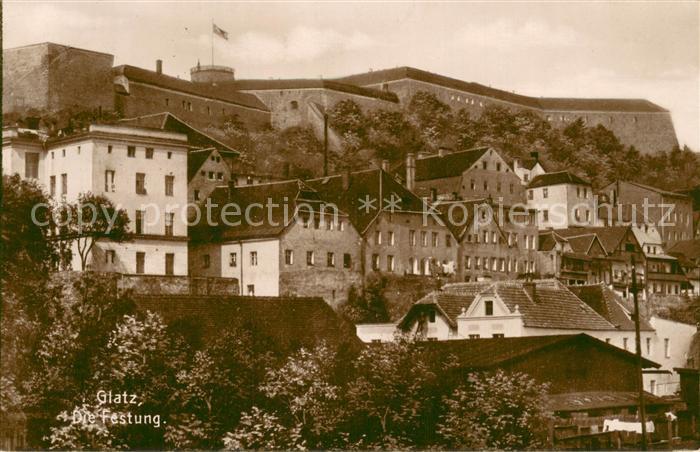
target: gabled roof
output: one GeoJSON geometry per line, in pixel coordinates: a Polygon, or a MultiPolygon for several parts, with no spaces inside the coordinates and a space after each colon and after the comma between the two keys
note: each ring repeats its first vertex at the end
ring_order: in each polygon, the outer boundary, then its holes
{"type": "Polygon", "coordinates": [[[608,185],[606,188],[618,183],[622,183],[631,185],[666,196],[672,197],[679,198],[691,199],[691,196],[688,194],[677,192],[670,191],[655,187],[631,181],[615,181],[608,185]]]}
{"type": "MultiPolygon", "coordinates": [[[[630,314],[623,304],[619,296],[612,290],[601,284],[595,284],[593,285],[573,285],[568,287],[574,294],[592,308],[599,314],[619,329],[625,331],[635,331],[635,326],[630,314]]],[[[654,328],[644,319],[640,317],[640,330],[645,331],[654,331],[654,328]]]]}
{"type": "Polygon", "coordinates": [[[585,227],[572,227],[565,229],[559,229],[555,232],[568,240],[576,237],[589,236],[593,234],[597,236],[605,251],[610,254],[617,250],[620,244],[631,229],[631,226],[626,225],[624,226],[585,227]]]}
{"type": "Polygon", "coordinates": [[[191,181],[198,172],[201,167],[203,163],[207,161],[209,157],[215,150],[213,147],[208,149],[194,150],[189,152],[188,155],[187,166],[188,164],[188,181],[191,181]]]}
{"type": "Polygon", "coordinates": [[[398,98],[396,94],[392,92],[378,90],[340,82],[339,81],[323,79],[244,79],[240,80],[218,82],[220,86],[239,91],[256,91],[279,90],[308,89],[325,89],[362,96],[375,98],[396,103],[398,102],[398,98]]]}
{"type": "MultiPolygon", "coordinates": [[[[550,394],[547,398],[547,406],[550,411],[555,412],[559,411],[568,412],[595,410],[606,408],[637,407],[639,402],[639,395],[637,392],[603,391],[589,391],[587,392],[582,392],[555,394],[550,394]]],[[[646,406],[657,405],[672,405],[673,401],[665,398],[659,397],[644,391],[644,398],[646,406]]]]}
{"type": "MultiPolygon", "coordinates": [[[[586,345],[615,355],[632,362],[636,362],[636,355],[618,347],[608,344],[584,333],[581,334],[492,338],[488,338],[438,341],[426,341],[420,344],[439,360],[451,355],[455,358],[459,369],[468,369],[473,370],[495,368],[516,360],[525,359],[530,355],[542,351],[548,350],[555,351],[559,348],[571,344],[586,345]]],[[[659,364],[643,358],[643,368],[660,368],[659,364]]]]}
{"type": "MultiPolygon", "coordinates": [[[[190,228],[190,235],[193,240],[218,242],[275,237],[282,233],[294,220],[298,208],[305,213],[320,214],[323,204],[329,204],[322,201],[317,192],[301,181],[296,179],[248,186],[222,186],[215,188],[210,196],[212,203],[217,205],[211,216],[219,224],[214,226],[207,225],[207,220],[203,214],[200,222],[190,228]],[[228,203],[238,206],[240,215],[227,218],[232,225],[226,225],[222,220],[221,211],[228,203]],[[248,207],[254,204],[262,206],[250,209],[247,221],[245,213],[248,207]]],[[[346,215],[340,210],[338,215],[346,215]]],[[[329,207],[326,212],[333,213],[329,207]]]]}
{"type": "Polygon", "coordinates": [[[337,175],[305,181],[309,186],[316,190],[323,200],[334,204],[348,215],[352,223],[359,233],[363,234],[382,211],[405,212],[423,212],[424,207],[423,201],[395,180],[391,175],[379,168],[351,173],[347,175],[337,175]],[[344,178],[347,182],[347,187],[344,187],[344,178]],[[371,205],[365,201],[374,201],[371,205]],[[391,204],[392,199],[397,202],[391,204]]]}
{"type": "MultiPolygon", "coordinates": [[[[443,156],[435,155],[415,160],[415,181],[421,181],[462,176],[460,175],[477,162],[491,148],[487,147],[481,147],[447,154],[443,156]]],[[[393,173],[405,178],[406,171],[405,162],[401,162],[393,171],[393,173]]]]}
{"type": "Polygon", "coordinates": [[[197,148],[207,148],[214,147],[224,155],[237,156],[239,152],[207,133],[169,112],[163,112],[131,118],[127,118],[120,120],[120,122],[143,127],[178,132],[187,135],[190,146],[197,148]]]}
{"type": "Polygon", "coordinates": [[[408,328],[417,315],[422,314],[428,306],[435,306],[442,314],[450,325],[455,328],[457,327],[456,319],[461,313],[463,309],[468,309],[475,297],[480,293],[488,289],[493,284],[490,282],[479,282],[473,283],[458,294],[449,293],[444,291],[435,291],[430,293],[421,299],[414,303],[409,312],[400,319],[398,323],[399,328],[408,328]]]}
{"type": "Polygon", "coordinates": [[[575,175],[567,171],[561,171],[559,172],[547,173],[538,175],[528,184],[527,188],[531,189],[541,187],[565,184],[587,185],[590,186],[590,183],[575,175]]]}
{"type": "Polygon", "coordinates": [[[506,281],[446,284],[438,294],[432,293],[413,304],[423,310],[422,305],[437,304],[452,324],[456,325],[456,318],[464,307],[468,310],[475,298],[479,295],[496,294],[513,314],[517,311],[522,314],[524,325],[528,327],[573,330],[612,330],[616,328],[577,297],[557,280],[535,280],[535,300],[531,299],[524,287],[524,281],[506,281]]]}
{"type": "MultiPolygon", "coordinates": [[[[532,210],[520,205],[509,206],[497,205],[492,199],[482,198],[483,199],[463,200],[457,200],[451,201],[439,200],[431,206],[440,213],[445,224],[456,238],[461,241],[466,232],[469,231],[474,223],[475,215],[489,208],[491,209],[491,224],[495,225],[506,240],[507,237],[500,226],[511,219],[509,218],[501,222],[499,218],[501,208],[505,212],[512,216],[514,224],[517,221],[523,221],[522,215],[529,215],[532,210]]],[[[483,222],[480,226],[484,226],[483,222]]]]}
{"type": "Polygon", "coordinates": [[[215,85],[195,83],[152,71],[128,65],[122,65],[113,68],[113,74],[116,76],[124,76],[131,81],[133,81],[200,96],[266,112],[270,111],[261,100],[253,94],[238,92],[232,89],[215,85]]]}
{"type": "Polygon", "coordinates": [[[135,295],[134,299],[137,309],[143,312],[147,310],[160,314],[169,325],[175,322],[187,322],[188,327],[200,333],[205,342],[214,340],[225,332],[241,327],[252,331],[257,341],[264,336],[282,349],[287,350],[303,347],[311,347],[320,341],[333,345],[347,344],[359,347],[359,342],[353,325],[339,317],[321,297],[253,297],[222,295],[218,296],[190,295],[135,295]]]}
{"type": "Polygon", "coordinates": [[[567,239],[561,236],[552,230],[547,231],[540,231],[538,239],[538,251],[551,251],[558,244],[563,244],[568,242],[567,239]]]}
{"type": "Polygon", "coordinates": [[[416,80],[504,101],[536,109],[556,111],[560,110],[642,112],[667,112],[667,110],[644,99],[592,99],[570,98],[542,98],[527,96],[493,88],[476,83],[468,82],[410,67],[397,67],[397,68],[374,71],[343,77],[336,79],[345,83],[361,85],[373,85],[385,82],[406,79],[416,80]]]}

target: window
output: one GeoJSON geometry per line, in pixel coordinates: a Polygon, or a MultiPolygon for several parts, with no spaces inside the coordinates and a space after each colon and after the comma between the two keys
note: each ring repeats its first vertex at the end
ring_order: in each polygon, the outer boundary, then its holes
{"type": "Polygon", "coordinates": [[[343,258],[343,267],[346,268],[351,268],[352,264],[351,255],[348,253],[344,253],[343,258]]]}
{"type": "Polygon", "coordinates": [[[670,348],[670,339],[668,338],[664,338],[664,352],[665,358],[669,358],[671,357],[670,348]]]}
{"type": "Polygon", "coordinates": [[[471,267],[471,257],[469,256],[465,256],[465,267],[466,269],[470,269],[471,267]]]}
{"type": "Polygon", "coordinates": [[[231,252],[229,255],[229,266],[232,267],[237,267],[237,253],[235,252],[231,252]]]}
{"type": "Polygon", "coordinates": [[[50,175],[50,194],[51,196],[55,196],[56,190],[56,177],[52,175],[51,177],[50,175]]]}
{"type": "Polygon", "coordinates": [[[528,200],[533,200],[533,190],[528,190],[528,195],[527,193],[528,200]]]}
{"type": "Polygon", "coordinates": [[[445,243],[446,247],[451,247],[452,245],[451,236],[449,233],[445,235],[445,243]]]}
{"type": "Polygon", "coordinates": [[[217,172],[217,180],[223,180],[223,173],[221,172],[217,172]]]}
{"type": "Polygon", "coordinates": [[[172,175],[166,175],[165,178],[165,195],[168,196],[174,196],[174,176],[172,175]]]}
{"type": "Polygon", "coordinates": [[[315,256],[313,251],[307,251],[306,256],[307,267],[308,266],[313,266],[315,261],[315,256]]]}
{"type": "Polygon", "coordinates": [[[51,151],[51,159],[53,160],[55,158],[54,151],[51,151]]]}
{"type": "Polygon", "coordinates": [[[153,159],[154,151],[154,149],[152,148],[146,148],[145,151],[145,155],[146,159],[153,159]]]}
{"type": "Polygon", "coordinates": [[[491,337],[496,338],[503,338],[506,336],[502,333],[495,333],[491,335],[493,336],[491,337]]]}
{"type": "Polygon", "coordinates": [[[169,151],[167,153],[167,159],[171,159],[172,157],[172,153],[173,152],[169,151]]]}
{"type": "Polygon", "coordinates": [[[127,157],[132,158],[136,157],[135,156],[136,149],[135,146],[127,146],[127,157]]]}
{"type": "Polygon", "coordinates": [[[290,108],[293,110],[297,110],[298,108],[298,102],[295,100],[294,100],[290,102],[290,108]]]}
{"type": "Polygon", "coordinates": [[[498,243],[498,236],[496,232],[494,231],[493,230],[491,234],[492,242],[494,244],[498,243]]]}
{"type": "Polygon", "coordinates": [[[431,323],[435,323],[436,319],[436,314],[435,310],[430,310],[429,313],[429,322],[431,323]]]}
{"type": "Polygon", "coordinates": [[[501,164],[502,163],[498,162],[496,164],[496,169],[497,171],[501,171],[501,164]]]}
{"type": "Polygon", "coordinates": [[[480,337],[480,335],[478,334],[469,334],[469,339],[479,339],[480,337]]]}
{"type": "Polygon", "coordinates": [[[623,347],[626,351],[628,348],[628,338],[624,337],[626,338],[623,338],[623,347]]]}
{"type": "Polygon", "coordinates": [[[288,265],[293,265],[294,257],[293,250],[285,250],[285,264],[288,265]]]}
{"type": "Polygon", "coordinates": [[[481,266],[481,259],[480,257],[476,257],[475,259],[474,268],[478,270],[481,266]]]}
{"type": "Polygon", "coordinates": [[[646,340],[646,351],[647,355],[650,355],[651,353],[651,338],[647,337],[646,340]]]}
{"type": "Polygon", "coordinates": [[[549,219],[548,210],[543,210],[542,213],[543,217],[543,221],[545,222],[549,221],[549,219]]]}
{"type": "Polygon", "coordinates": [[[548,188],[546,187],[545,188],[544,187],[542,191],[543,195],[543,198],[548,198],[548,188]]]}
{"type": "Polygon", "coordinates": [[[251,251],[250,254],[250,265],[253,266],[257,266],[258,264],[258,255],[257,251],[251,251]]]}
{"type": "Polygon", "coordinates": [[[172,253],[166,253],[165,256],[165,274],[168,275],[173,275],[174,273],[174,254],[172,253]]]}
{"type": "Polygon", "coordinates": [[[135,233],[138,234],[143,234],[143,233],[144,211],[140,210],[136,210],[135,213],[135,233]]]}
{"type": "Polygon", "coordinates": [[[38,179],[39,165],[39,153],[25,153],[25,177],[28,178],[38,179]]]}
{"type": "Polygon", "coordinates": [[[173,231],[174,213],[172,212],[166,212],[165,215],[165,236],[173,236],[173,231]]]}
{"type": "Polygon", "coordinates": [[[497,181],[497,183],[496,188],[497,192],[501,192],[502,187],[502,183],[499,181],[497,181]]]}
{"type": "Polygon", "coordinates": [[[66,150],[64,149],[62,149],[62,157],[65,157],[66,155],[66,150]]]}
{"type": "Polygon", "coordinates": [[[488,191],[488,181],[485,180],[483,183],[483,187],[484,191],[488,191]]]}
{"type": "Polygon", "coordinates": [[[136,255],[136,273],[139,274],[143,274],[145,271],[145,253],[143,252],[137,252],[136,255]]]}
{"type": "Polygon", "coordinates": [[[409,230],[409,242],[410,246],[415,246],[416,244],[416,231],[414,230],[409,230]]]}
{"type": "Polygon", "coordinates": [[[169,106],[169,98],[165,98],[165,105],[168,106],[169,106]]]}
{"type": "Polygon", "coordinates": [[[213,171],[209,171],[208,174],[208,179],[211,180],[215,180],[215,173],[213,171]]]}
{"type": "Polygon", "coordinates": [[[387,271],[389,272],[393,272],[394,270],[394,261],[395,263],[394,256],[392,255],[388,255],[387,258],[387,271]]]}
{"type": "Polygon", "coordinates": [[[434,232],[432,234],[432,246],[434,247],[438,247],[439,243],[439,238],[438,233],[434,232]]]}
{"type": "Polygon", "coordinates": [[[105,263],[108,264],[114,264],[115,260],[115,250],[114,250],[109,249],[105,251],[105,263]]]}
{"type": "Polygon", "coordinates": [[[471,179],[470,182],[470,188],[471,190],[475,190],[475,188],[476,184],[474,179],[471,179]]]}
{"type": "Polygon", "coordinates": [[[652,394],[656,394],[656,381],[654,380],[650,380],[650,391],[652,394]]]}
{"type": "Polygon", "coordinates": [[[255,296],[255,286],[252,284],[248,284],[247,287],[247,295],[250,296],[255,296]]]}
{"type": "Polygon", "coordinates": [[[338,227],[339,225],[339,231],[343,232],[345,227],[343,221],[339,221],[338,227]]]}
{"type": "Polygon", "coordinates": [[[482,167],[485,171],[487,168],[487,161],[483,161],[482,163],[482,167]]]}
{"type": "Polygon", "coordinates": [[[485,316],[493,316],[493,301],[491,300],[486,300],[484,303],[485,312],[485,316]]]}
{"type": "Polygon", "coordinates": [[[327,255],[327,267],[335,267],[335,256],[333,252],[328,252],[327,255]]]}
{"type": "Polygon", "coordinates": [[[381,245],[382,243],[382,236],[381,231],[375,231],[375,244],[377,245],[381,245]]]}
{"type": "Polygon", "coordinates": [[[194,199],[195,201],[199,201],[200,199],[200,191],[198,190],[194,190],[194,199]]]}
{"type": "Polygon", "coordinates": [[[395,244],[395,236],[393,231],[389,231],[388,234],[388,243],[390,246],[394,246],[395,244]]]}
{"type": "Polygon", "coordinates": [[[114,192],[115,190],[115,186],[114,182],[115,178],[115,170],[105,170],[105,186],[104,191],[107,192],[114,192]]]}
{"type": "Polygon", "coordinates": [[[423,247],[427,247],[428,245],[428,237],[427,232],[423,231],[421,231],[421,243],[423,247]]]}
{"type": "Polygon", "coordinates": [[[509,193],[512,194],[514,193],[514,185],[515,184],[511,183],[509,185],[509,193]]]}
{"type": "Polygon", "coordinates": [[[67,195],[67,190],[68,182],[67,175],[68,174],[64,173],[62,174],[61,175],[61,194],[63,195],[67,195]]]}
{"type": "Polygon", "coordinates": [[[145,173],[136,173],[136,177],[135,181],[136,183],[136,187],[135,189],[137,194],[146,194],[145,179],[145,173]]]}
{"type": "Polygon", "coordinates": [[[375,270],[379,270],[379,255],[377,254],[373,254],[371,264],[372,262],[372,269],[375,270]]]}

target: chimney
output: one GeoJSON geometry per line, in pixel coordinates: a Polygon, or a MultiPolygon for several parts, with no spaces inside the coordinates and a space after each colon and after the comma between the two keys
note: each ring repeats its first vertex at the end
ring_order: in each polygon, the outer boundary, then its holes
{"type": "Polygon", "coordinates": [[[450,149],[446,147],[442,146],[438,148],[438,155],[439,157],[443,157],[448,154],[450,153],[450,149]]]}
{"type": "Polygon", "coordinates": [[[157,61],[156,59],[156,73],[158,74],[162,74],[162,60],[158,59],[157,61]]]}
{"type": "Polygon", "coordinates": [[[342,177],[342,186],[343,190],[347,190],[349,189],[350,179],[350,171],[351,170],[347,169],[343,172],[342,177]]]}
{"type": "Polygon", "coordinates": [[[415,185],[415,155],[412,153],[408,153],[406,157],[406,182],[405,184],[408,190],[413,190],[415,185]]]}
{"type": "Polygon", "coordinates": [[[514,159],[513,162],[513,170],[515,171],[521,166],[520,163],[519,159],[514,159]]]}
{"type": "Polygon", "coordinates": [[[535,151],[533,152],[531,152],[530,155],[534,159],[536,163],[539,162],[539,152],[535,151]]]}
{"type": "Polygon", "coordinates": [[[283,168],[283,176],[285,179],[289,179],[290,178],[291,170],[290,164],[289,162],[285,162],[283,168]]]}
{"type": "Polygon", "coordinates": [[[389,171],[389,160],[385,159],[384,158],[381,162],[381,169],[385,171],[389,171]]]}
{"type": "Polygon", "coordinates": [[[523,288],[533,302],[536,302],[536,286],[535,282],[529,281],[523,283],[523,288]]]}

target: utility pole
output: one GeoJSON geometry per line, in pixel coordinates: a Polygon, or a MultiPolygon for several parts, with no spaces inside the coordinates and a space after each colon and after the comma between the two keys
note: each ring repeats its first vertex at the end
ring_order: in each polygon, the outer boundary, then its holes
{"type": "Polygon", "coordinates": [[[641,450],[647,450],[646,423],[646,417],[644,396],[643,377],[641,346],[640,323],[640,313],[637,292],[638,292],[637,285],[635,257],[633,253],[631,257],[632,269],[632,285],[631,290],[633,295],[634,305],[635,338],[637,365],[637,377],[639,404],[639,416],[641,423],[642,436],[641,441],[641,450]]]}
{"type": "Polygon", "coordinates": [[[323,171],[324,177],[328,176],[328,114],[324,112],[324,140],[323,144],[324,148],[324,169],[323,171]]]}

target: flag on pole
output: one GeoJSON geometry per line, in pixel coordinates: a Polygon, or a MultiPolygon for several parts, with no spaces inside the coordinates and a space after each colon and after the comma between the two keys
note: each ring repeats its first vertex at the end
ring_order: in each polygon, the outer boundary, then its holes
{"type": "Polygon", "coordinates": [[[216,25],[217,24],[212,23],[213,29],[213,33],[217,35],[226,40],[228,40],[228,32],[227,32],[216,25]]]}

